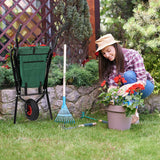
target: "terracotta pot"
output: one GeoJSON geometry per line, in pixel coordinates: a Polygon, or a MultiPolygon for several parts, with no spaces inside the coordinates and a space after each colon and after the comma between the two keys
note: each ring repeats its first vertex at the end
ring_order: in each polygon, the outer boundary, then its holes
{"type": "Polygon", "coordinates": [[[109,105],[107,108],[107,112],[108,124],[108,128],[113,129],[121,130],[125,130],[130,129],[131,125],[131,119],[133,118],[129,117],[126,117],[125,112],[125,111],[124,107],[116,105],[109,105]]]}

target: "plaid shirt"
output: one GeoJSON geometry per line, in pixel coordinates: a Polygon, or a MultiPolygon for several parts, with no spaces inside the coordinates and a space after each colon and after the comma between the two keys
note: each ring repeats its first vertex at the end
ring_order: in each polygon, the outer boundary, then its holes
{"type": "MultiPolygon", "coordinates": [[[[146,84],[146,80],[150,80],[154,85],[154,81],[150,74],[150,73],[145,70],[145,66],[144,65],[142,56],[136,51],[132,49],[128,49],[122,48],[122,49],[124,56],[124,70],[125,72],[129,70],[131,70],[135,72],[136,74],[137,81],[141,81],[145,84],[146,84]]],[[[116,86],[118,85],[114,82],[114,78],[118,75],[120,74],[122,76],[125,74],[123,73],[118,73],[117,75],[116,70],[116,65],[114,65],[113,68],[112,72],[109,76],[108,82],[109,86],[114,85],[112,86],[116,86]]]]}

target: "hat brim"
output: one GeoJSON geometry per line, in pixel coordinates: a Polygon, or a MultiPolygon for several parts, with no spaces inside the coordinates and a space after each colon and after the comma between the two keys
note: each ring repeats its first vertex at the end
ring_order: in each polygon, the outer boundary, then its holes
{"type": "Polygon", "coordinates": [[[113,41],[113,42],[105,44],[105,42],[103,46],[102,44],[101,46],[97,48],[96,52],[97,52],[105,48],[106,47],[116,43],[119,43],[121,41],[113,41]]]}

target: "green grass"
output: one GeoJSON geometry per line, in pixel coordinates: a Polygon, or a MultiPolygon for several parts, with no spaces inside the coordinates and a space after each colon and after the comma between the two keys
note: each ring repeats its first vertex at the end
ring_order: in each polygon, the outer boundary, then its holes
{"type": "MultiPolygon", "coordinates": [[[[140,123],[136,125],[132,125],[130,130],[120,131],[108,129],[106,124],[98,123],[93,127],[84,127],[67,130],[63,129],[61,125],[57,123],[52,120],[39,118],[37,121],[29,121],[22,117],[17,116],[17,122],[14,126],[13,119],[4,120],[0,120],[0,159],[5,160],[160,160],[160,119],[159,114],[149,114],[147,115],[140,115],[140,123]]],[[[76,119],[76,125],[80,124],[93,122],[93,120],[82,118],[84,119],[76,119]]],[[[107,117],[101,114],[88,115],[95,118],[107,120],[107,117]]],[[[67,126],[75,126],[71,124],[67,126]]]]}

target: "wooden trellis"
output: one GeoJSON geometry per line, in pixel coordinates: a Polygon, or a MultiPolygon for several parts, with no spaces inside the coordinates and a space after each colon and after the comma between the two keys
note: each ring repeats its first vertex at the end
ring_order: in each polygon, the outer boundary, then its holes
{"type": "MultiPolygon", "coordinates": [[[[6,53],[10,52],[10,47],[15,44],[15,35],[19,26],[19,24],[23,24],[22,29],[20,33],[19,39],[20,41],[19,45],[22,46],[33,43],[36,44],[43,44],[41,43],[48,45],[53,46],[56,34],[60,31],[61,26],[63,25],[63,21],[61,17],[57,17],[57,16],[53,14],[53,11],[56,7],[59,2],[59,0],[1,0],[0,5],[0,56],[4,56],[6,53]]],[[[71,63],[79,63],[85,59],[85,58],[88,53],[88,42],[81,44],[80,42],[76,42],[73,37],[73,44],[72,42],[68,44],[68,52],[67,56],[71,63]]],[[[55,52],[60,55],[63,53],[63,45],[66,35],[63,33],[58,42],[55,52]]]]}

